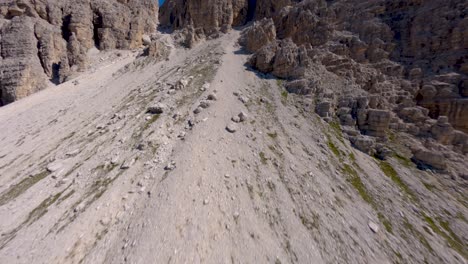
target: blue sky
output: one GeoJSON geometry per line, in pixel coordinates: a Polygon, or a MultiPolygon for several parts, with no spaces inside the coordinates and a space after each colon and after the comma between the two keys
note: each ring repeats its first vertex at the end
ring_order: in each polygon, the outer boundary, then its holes
{"type": "Polygon", "coordinates": [[[161,6],[164,2],[164,0],[159,0],[159,5],[161,6]]]}

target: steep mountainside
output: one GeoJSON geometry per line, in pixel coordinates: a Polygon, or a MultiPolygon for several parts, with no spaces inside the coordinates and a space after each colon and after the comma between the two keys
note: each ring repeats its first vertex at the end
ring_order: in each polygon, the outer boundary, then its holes
{"type": "Polygon", "coordinates": [[[468,257],[468,112],[468,54],[467,1],[455,0],[360,1],[349,0],[167,0],[158,11],[157,0],[100,0],[94,1],[10,0],[0,3],[0,97],[4,106],[0,108],[0,263],[393,263],[466,264],[468,257]]]}

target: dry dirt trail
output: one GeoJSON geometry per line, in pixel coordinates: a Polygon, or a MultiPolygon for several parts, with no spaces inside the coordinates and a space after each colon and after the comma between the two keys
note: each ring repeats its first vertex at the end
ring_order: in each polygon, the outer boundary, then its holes
{"type": "MultiPolygon", "coordinates": [[[[373,204],[365,202],[347,180],[356,170],[344,171],[337,169],[343,164],[359,167],[372,186],[387,186],[391,184],[373,160],[351,148],[334,130],[317,118],[306,117],[304,109],[295,106],[295,99],[283,92],[276,81],[257,74],[243,66],[249,56],[242,53],[237,44],[240,32],[234,31],[216,40],[211,40],[190,50],[174,48],[168,60],[163,62],[151,62],[131,52],[100,53],[94,68],[72,81],[36,94],[0,109],[0,263],[392,263],[401,258],[408,263],[416,263],[425,259],[424,248],[417,252],[401,242],[401,238],[384,231],[373,204]],[[147,113],[148,107],[159,103],[164,104],[162,114],[147,113]],[[380,225],[377,234],[369,228],[369,224],[380,225]],[[241,121],[236,120],[241,111],[247,117],[241,121]]],[[[408,221],[417,221],[396,188],[380,190],[382,197],[394,197],[394,207],[381,209],[408,221]]],[[[460,263],[464,261],[437,244],[432,248],[440,256],[433,262],[460,263]]]]}

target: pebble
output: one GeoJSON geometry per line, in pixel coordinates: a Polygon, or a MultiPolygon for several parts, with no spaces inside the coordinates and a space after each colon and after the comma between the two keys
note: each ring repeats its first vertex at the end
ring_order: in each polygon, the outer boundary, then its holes
{"type": "Polygon", "coordinates": [[[207,100],[216,101],[217,100],[217,96],[213,93],[212,93],[208,95],[207,100]]]}
{"type": "Polygon", "coordinates": [[[48,163],[46,170],[47,168],[47,171],[51,172],[55,172],[62,168],[64,166],[59,162],[53,162],[49,164],[48,163]]]}
{"type": "Polygon", "coordinates": [[[166,108],[166,106],[165,105],[161,103],[158,103],[152,106],[148,107],[147,112],[153,114],[162,114],[166,108]]]}
{"type": "Polygon", "coordinates": [[[241,120],[239,116],[234,116],[230,119],[234,122],[237,123],[241,122],[241,120]]]}
{"type": "Polygon", "coordinates": [[[240,112],[238,116],[239,117],[241,122],[247,121],[248,117],[248,115],[244,112],[240,112]]]}
{"type": "Polygon", "coordinates": [[[206,198],[203,202],[204,205],[207,205],[209,202],[208,198],[207,200],[206,198]]]}
{"type": "Polygon", "coordinates": [[[227,131],[231,133],[235,133],[237,130],[237,125],[234,123],[230,123],[226,128],[227,131]]]}
{"type": "Polygon", "coordinates": [[[208,108],[210,105],[211,104],[207,101],[201,101],[199,105],[199,107],[200,107],[204,109],[208,108]]]}
{"type": "Polygon", "coordinates": [[[193,112],[195,114],[197,114],[201,113],[202,109],[201,107],[197,107],[193,112]]]}
{"type": "Polygon", "coordinates": [[[108,226],[110,224],[111,220],[109,217],[105,217],[101,219],[100,222],[103,226],[108,226]]]}
{"type": "Polygon", "coordinates": [[[67,153],[66,152],[66,156],[70,157],[78,155],[80,153],[80,149],[76,149],[72,151],[67,153]]]}
{"type": "Polygon", "coordinates": [[[176,163],[175,161],[171,161],[169,164],[168,163],[164,169],[167,171],[171,171],[175,169],[176,167],[176,163]]]}
{"type": "Polygon", "coordinates": [[[371,221],[369,221],[368,224],[369,228],[375,233],[378,233],[379,229],[378,225],[375,223],[371,221]]]}

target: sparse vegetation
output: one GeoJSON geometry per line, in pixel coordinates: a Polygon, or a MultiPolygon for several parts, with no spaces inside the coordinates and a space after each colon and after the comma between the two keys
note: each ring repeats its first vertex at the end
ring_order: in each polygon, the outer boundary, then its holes
{"type": "Polygon", "coordinates": [[[443,237],[447,242],[450,247],[455,250],[466,258],[468,255],[467,249],[461,240],[451,229],[448,222],[441,219],[438,219],[439,224],[445,231],[441,230],[434,220],[430,217],[427,214],[423,213],[423,218],[424,220],[434,232],[443,237]]]}
{"type": "Polygon", "coordinates": [[[384,174],[388,177],[407,195],[414,201],[417,201],[417,197],[416,195],[406,184],[399,176],[395,169],[392,167],[390,163],[383,161],[379,161],[379,166],[384,174]]]}
{"type": "Polygon", "coordinates": [[[432,253],[434,251],[433,249],[423,234],[422,234],[416,229],[414,227],[408,220],[409,219],[405,218],[403,224],[404,228],[413,234],[420,242],[422,245],[432,253]]]}
{"type": "Polygon", "coordinates": [[[45,170],[35,175],[24,178],[23,180],[18,183],[14,185],[8,190],[2,194],[0,196],[0,206],[5,204],[21,195],[31,187],[46,177],[50,174],[49,172],[45,170]]]}
{"type": "Polygon", "coordinates": [[[379,212],[378,215],[378,217],[380,221],[384,226],[387,232],[391,233],[392,234],[393,234],[393,230],[391,222],[387,219],[385,217],[382,213],[379,212]]]}
{"type": "Polygon", "coordinates": [[[398,160],[401,164],[408,168],[412,167],[413,166],[413,162],[410,159],[403,156],[397,153],[394,153],[393,157],[398,160]]]}
{"type": "Polygon", "coordinates": [[[329,125],[335,135],[338,139],[338,140],[344,144],[344,140],[341,128],[341,126],[337,120],[334,120],[330,122],[329,125]]]}
{"type": "Polygon", "coordinates": [[[343,167],[343,171],[347,176],[348,174],[348,179],[347,179],[351,184],[358,192],[359,194],[363,199],[365,201],[375,208],[376,208],[376,205],[374,200],[363,183],[357,172],[350,165],[346,164],[345,163],[343,167]]]}
{"type": "Polygon", "coordinates": [[[329,148],[333,153],[336,157],[340,158],[341,157],[341,153],[337,146],[334,143],[331,139],[332,138],[328,137],[327,144],[329,148]]]}
{"type": "Polygon", "coordinates": [[[268,136],[273,139],[275,139],[279,136],[278,135],[276,131],[273,133],[267,133],[268,136]]]}
{"type": "Polygon", "coordinates": [[[434,185],[426,182],[422,182],[426,189],[430,191],[438,190],[436,189],[438,188],[434,185]]]}
{"type": "Polygon", "coordinates": [[[265,153],[264,152],[260,152],[259,155],[260,159],[262,164],[266,165],[267,164],[267,160],[268,160],[266,157],[265,153]]]}

